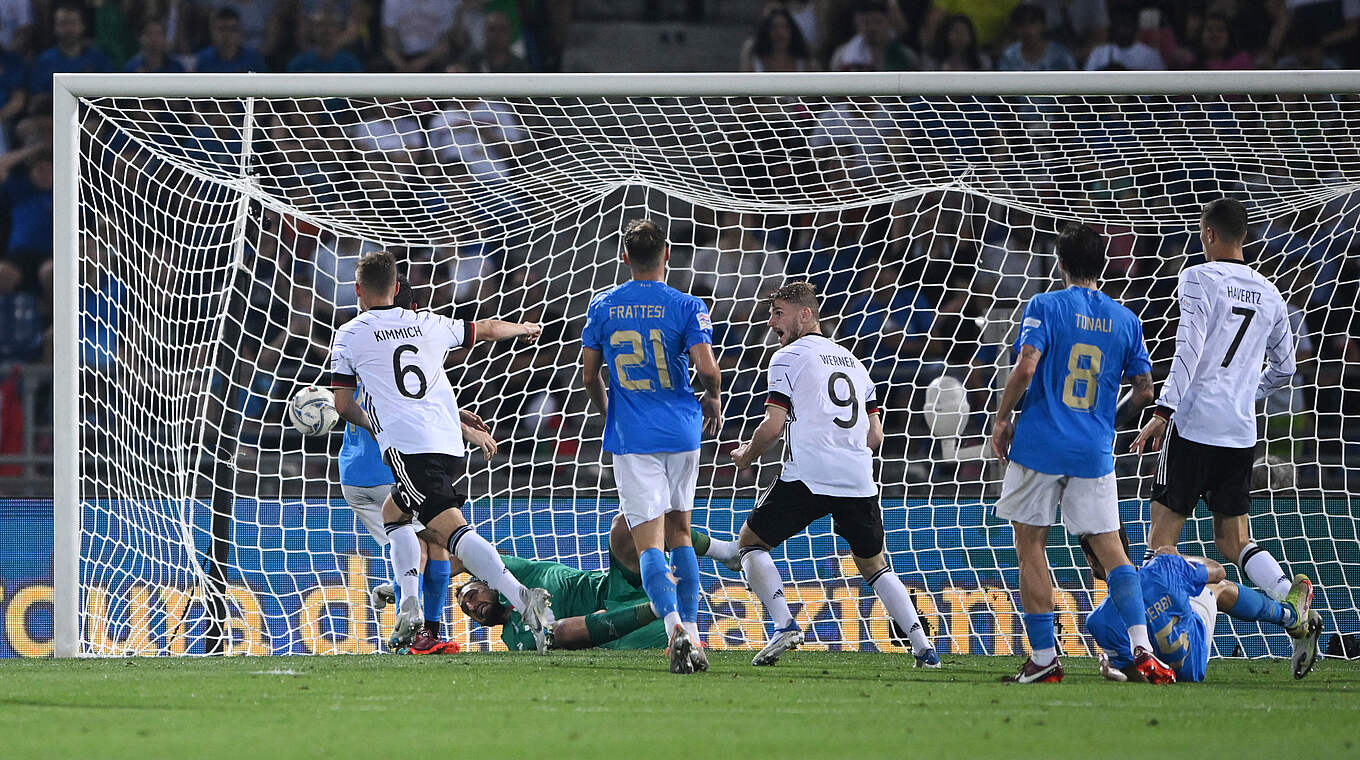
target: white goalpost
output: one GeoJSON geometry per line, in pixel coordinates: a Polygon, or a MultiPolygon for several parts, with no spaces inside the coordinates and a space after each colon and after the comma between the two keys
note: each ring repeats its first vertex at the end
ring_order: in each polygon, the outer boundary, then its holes
{"type": "MultiPolygon", "coordinates": [[[[540,343],[456,353],[447,367],[461,404],[489,420],[502,448],[492,462],[468,459],[469,520],[504,553],[603,569],[616,495],[601,430],[579,382],[580,331],[591,294],[623,281],[619,234],[627,218],[652,216],[671,236],[669,283],[709,303],[724,377],[724,432],[704,444],[694,523],[722,539],[734,536],[759,492],[778,475],[778,456],[738,472],[727,453],[761,416],[766,361],[774,346],[758,299],[783,280],[810,279],[823,295],[826,332],[866,361],[884,404],[886,437],[879,464],[888,553],[943,653],[1023,654],[1011,530],[989,513],[1001,479],[983,436],[1008,370],[1021,304],[1058,283],[1052,242],[1066,221],[1091,223],[1109,243],[1104,291],[1139,313],[1158,380],[1167,372],[1174,343],[1176,274],[1199,254],[1198,211],[1206,201],[1229,194],[1246,203],[1253,227],[1247,260],[1275,282],[1294,309],[1301,367],[1292,388],[1264,402],[1252,531],[1291,570],[1313,577],[1327,632],[1360,629],[1360,334],[1360,239],[1360,72],[1108,72],[1024,74],[438,75],[55,75],[55,328],[54,651],[57,656],[354,653],[378,651],[395,611],[370,609],[366,592],[387,575],[381,551],[342,503],[335,461],[341,437],[305,438],[288,426],[282,407],[296,389],[321,383],[332,331],[356,313],[353,266],[367,250],[392,249],[425,307],[459,317],[541,321],[540,343]]],[[[904,652],[902,640],[823,520],[774,553],[812,648],[904,652]]],[[[703,560],[702,637],[711,648],[760,646],[768,632],[760,604],[736,575],[703,560]]],[[[1060,645],[1069,655],[1093,652],[1083,619],[1105,593],[1089,576],[1074,541],[1052,543],[1060,645]]],[[[1122,453],[1140,418],[1121,412],[1116,461],[1123,519],[1141,551],[1152,464],[1122,453]]],[[[1220,656],[1277,656],[1290,650],[1284,633],[1220,618],[1213,642],[1220,656]]],[[[500,642],[449,609],[449,636],[480,649],[500,642]]],[[[1207,514],[1191,520],[1182,549],[1216,557],[1207,514]]]]}

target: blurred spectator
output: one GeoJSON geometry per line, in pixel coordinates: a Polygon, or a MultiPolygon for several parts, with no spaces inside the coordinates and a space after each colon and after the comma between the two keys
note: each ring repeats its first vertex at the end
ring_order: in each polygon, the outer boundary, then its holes
{"type": "Polygon", "coordinates": [[[422,72],[432,70],[436,62],[447,55],[445,38],[453,28],[455,17],[448,0],[382,0],[383,55],[396,72],[422,72]]]}
{"type": "Polygon", "coordinates": [[[975,45],[990,49],[1000,41],[1012,11],[1023,0],[932,0],[933,12],[926,31],[929,41],[938,41],[941,28],[947,26],[959,16],[968,17],[975,45]]]}
{"type": "Polygon", "coordinates": [[[856,289],[864,292],[848,301],[836,336],[853,340],[858,347],[857,353],[875,368],[893,369],[896,357],[921,357],[931,329],[933,314],[930,304],[919,292],[902,280],[901,264],[890,264],[866,269],[857,278],[856,289]]]}
{"type": "Polygon", "coordinates": [[[1238,47],[1227,17],[1222,15],[1212,14],[1205,19],[1198,47],[1198,62],[1200,68],[1211,70],[1245,70],[1254,68],[1250,55],[1238,47]]]}
{"type": "Polygon", "coordinates": [[[1097,46],[1107,41],[1110,20],[1106,0],[1036,0],[1045,13],[1045,24],[1050,37],[1069,46],[1077,60],[1082,60],[1097,46]]]}
{"type": "Polygon", "coordinates": [[[751,72],[798,72],[815,70],[816,66],[807,43],[792,16],[784,6],[775,5],[767,8],[753,38],[747,41],[741,56],[741,70],[751,72]]]}
{"type": "Polygon", "coordinates": [[[27,362],[40,358],[45,334],[45,325],[40,314],[36,297],[30,292],[24,292],[19,289],[24,279],[23,273],[11,262],[0,260],[0,364],[15,361],[27,362]]]}
{"type": "Polygon", "coordinates": [[[525,56],[531,69],[536,71],[553,72],[561,71],[563,54],[567,43],[572,14],[572,3],[568,0],[529,0],[519,4],[522,36],[524,40],[525,56]]]}
{"type": "Polygon", "coordinates": [[[134,51],[135,43],[129,19],[125,11],[132,8],[132,4],[121,0],[88,0],[88,6],[92,9],[94,17],[93,37],[94,45],[109,57],[111,70],[121,70],[134,51]]]}
{"type": "Polygon", "coordinates": [[[5,155],[0,171],[8,175],[0,189],[0,197],[9,210],[10,226],[5,257],[19,268],[28,282],[35,282],[36,275],[42,264],[52,256],[53,228],[52,162],[48,146],[40,143],[5,155]]]}
{"type": "Polygon", "coordinates": [[[1287,0],[1291,18],[1289,22],[1292,29],[1306,30],[1316,36],[1320,45],[1329,53],[1339,54],[1356,39],[1360,29],[1360,0],[1287,0]]]}
{"type": "MultiPolygon", "coordinates": [[[[210,24],[216,21],[220,12],[227,9],[233,11],[238,22],[239,45],[255,52],[263,59],[271,60],[282,52],[282,20],[286,15],[278,0],[197,0],[203,3],[202,13],[210,13],[210,24]]],[[[253,71],[265,71],[261,66],[253,71]]],[[[306,19],[296,19],[302,23],[306,19]]],[[[217,45],[215,40],[211,43],[217,45]]]]}
{"type": "Polygon", "coordinates": [[[1290,31],[1285,48],[1286,53],[1276,64],[1279,69],[1302,70],[1337,69],[1341,68],[1341,63],[1336,56],[1327,53],[1321,42],[1321,37],[1312,30],[1295,27],[1290,31]]]}
{"type": "Polygon", "coordinates": [[[921,62],[916,53],[892,37],[887,7],[881,0],[862,0],[856,7],[854,18],[856,35],[837,49],[831,59],[830,68],[834,71],[894,71],[917,70],[921,69],[921,62]]]}
{"type": "Polygon", "coordinates": [[[998,62],[997,69],[1004,71],[1049,71],[1077,69],[1076,62],[1071,53],[1063,46],[1046,38],[1045,13],[1038,5],[1026,4],[1017,6],[1011,17],[1011,28],[1018,39],[1004,50],[998,62]]]}
{"type": "Polygon", "coordinates": [[[1123,6],[1111,11],[1110,42],[1098,46],[1091,52],[1084,68],[1089,71],[1104,70],[1165,70],[1165,65],[1162,56],[1153,48],[1137,40],[1138,26],[1137,9],[1131,6],[1123,6]]]}
{"type": "Polygon", "coordinates": [[[124,70],[130,73],[183,73],[184,67],[178,60],[168,54],[165,24],[160,19],[150,19],[144,23],[139,39],[140,47],[139,52],[128,61],[124,70]]]}
{"type": "Polygon", "coordinates": [[[810,53],[815,57],[823,42],[824,22],[830,0],[790,0],[779,3],[766,2],[766,10],[775,5],[782,5],[798,28],[810,53]]]}
{"type": "Polygon", "coordinates": [[[967,15],[955,14],[945,18],[939,23],[926,63],[927,69],[945,71],[968,71],[987,70],[991,68],[990,58],[979,50],[978,38],[973,22],[967,15]]]}
{"type": "Polygon", "coordinates": [[[511,44],[513,40],[511,22],[506,13],[494,12],[487,15],[484,30],[484,44],[481,50],[470,51],[462,60],[461,70],[474,73],[517,73],[530,71],[524,59],[512,51],[511,44]]]}
{"type": "Polygon", "coordinates": [[[293,73],[351,73],[363,71],[360,61],[351,53],[341,47],[343,26],[338,18],[329,11],[322,11],[312,17],[309,22],[311,42],[307,50],[299,53],[290,60],[287,66],[287,71],[293,73]]]}
{"type": "Polygon", "coordinates": [[[7,153],[14,141],[9,126],[23,111],[27,100],[25,86],[25,69],[22,59],[16,54],[0,49],[0,154],[7,153]]]}
{"type": "Polygon", "coordinates": [[[369,0],[296,0],[295,20],[292,43],[297,51],[308,50],[313,40],[309,21],[324,13],[333,17],[340,28],[337,34],[337,49],[347,50],[357,58],[362,66],[381,56],[378,30],[373,28],[375,5],[369,0]]]}
{"type": "Polygon", "coordinates": [[[264,61],[259,52],[243,44],[240,15],[230,6],[219,8],[213,15],[210,30],[211,46],[197,52],[195,70],[202,73],[240,73],[265,71],[264,61]]]}
{"type": "Polygon", "coordinates": [[[111,70],[108,58],[105,54],[88,43],[85,38],[86,29],[82,6],[75,3],[65,2],[56,8],[53,18],[53,28],[56,44],[39,55],[32,65],[29,87],[31,93],[50,93],[52,89],[52,74],[59,73],[107,72],[111,70]]]}
{"type": "Polygon", "coordinates": [[[0,48],[25,58],[30,54],[33,42],[33,0],[0,0],[0,48]]]}

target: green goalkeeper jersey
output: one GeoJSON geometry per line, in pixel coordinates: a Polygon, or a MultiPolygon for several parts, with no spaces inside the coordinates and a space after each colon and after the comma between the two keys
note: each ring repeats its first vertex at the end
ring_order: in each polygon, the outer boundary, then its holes
{"type": "MultiPolygon", "coordinates": [[[[502,559],[509,572],[527,588],[545,588],[552,596],[551,605],[555,617],[560,620],[647,602],[648,598],[642,589],[640,576],[621,567],[611,554],[609,570],[584,571],[554,562],[523,559],[502,554],[502,559]]],[[[658,620],[601,647],[613,649],[637,649],[666,647],[667,639],[662,621],[658,620]]],[[[512,611],[507,622],[502,627],[501,639],[511,651],[533,650],[535,646],[533,635],[523,622],[520,613],[512,611]]]]}

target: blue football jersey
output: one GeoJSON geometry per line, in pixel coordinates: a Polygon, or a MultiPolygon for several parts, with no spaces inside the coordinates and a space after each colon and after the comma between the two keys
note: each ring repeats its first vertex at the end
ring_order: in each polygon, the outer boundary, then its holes
{"type": "MultiPolygon", "coordinates": [[[[390,484],[395,481],[390,469],[383,461],[381,451],[377,442],[369,432],[350,423],[345,423],[339,460],[340,481],[343,486],[368,487],[390,484]]],[[[359,389],[354,390],[356,397],[362,404],[363,394],[359,389]]],[[[346,392],[345,388],[335,388],[336,393],[346,392]]]]}
{"type": "Polygon", "coordinates": [[[1009,457],[1025,467],[1042,473],[1088,478],[1101,477],[1113,471],[1114,418],[1121,380],[1152,371],[1139,320],[1132,312],[1097,290],[1073,286],[1065,290],[1037,295],[1025,306],[1020,333],[1013,348],[1018,352],[1027,344],[1042,353],[1023,403],[1009,457]]]}
{"type": "Polygon", "coordinates": [[[698,343],[712,343],[712,328],[709,312],[701,300],[656,281],[632,280],[596,296],[591,302],[582,336],[582,346],[601,351],[608,369],[608,405],[603,448],[614,454],[651,453],[693,451],[700,447],[702,411],[689,380],[689,349],[698,343]]]}
{"type": "MultiPolygon", "coordinates": [[[[1138,571],[1147,618],[1149,636],[1157,657],[1174,670],[1178,681],[1200,682],[1204,679],[1210,652],[1209,638],[1212,634],[1191,607],[1189,600],[1203,591],[1208,579],[1207,568],[1202,564],[1191,562],[1178,555],[1158,554],[1138,571]]],[[[1087,618],[1087,629],[1116,667],[1123,668],[1132,664],[1131,644],[1125,627],[1111,600],[1107,597],[1087,618]]]]}

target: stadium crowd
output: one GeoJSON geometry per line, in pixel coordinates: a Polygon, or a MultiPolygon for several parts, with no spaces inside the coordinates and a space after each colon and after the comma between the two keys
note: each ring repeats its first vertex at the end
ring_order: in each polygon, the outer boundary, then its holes
{"type": "MultiPolygon", "coordinates": [[[[0,217],[6,246],[0,261],[0,367],[50,364],[52,348],[52,74],[62,72],[550,72],[563,70],[574,3],[562,0],[0,0],[0,217]]],[[[894,390],[891,408],[920,408],[919,389],[948,370],[968,387],[975,414],[965,435],[980,436],[997,382],[996,348],[1005,339],[986,330],[1051,281],[1054,224],[996,204],[974,207],[958,194],[940,192],[896,204],[799,217],[755,217],[693,209],[694,228],[675,231],[677,284],[726,305],[714,313],[722,365],[736,374],[730,419],[759,409],[758,371],[766,339],[751,298],[787,276],[808,276],[828,294],[828,321],[894,390]]],[[[750,71],[1065,70],[1328,68],[1360,64],[1360,2],[1341,0],[1200,1],[1043,0],[1028,3],[969,0],[795,0],[763,3],[759,22],[740,51],[724,51],[734,68],[750,71]]],[[[1360,346],[1356,310],[1360,249],[1351,249],[1359,209],[1346,198],[1278,218],[1254,231],[1255,251],[1279,266],[1272,274],[1297,310],[1301,386],[1322,389],[1271,399],[1272,424],[1293,434],[1301,447],[1331,446],[1330,451],[1271,450],[1282,458],[1347,464],[1338,471],[1300,473],[1300,483],[1353,487],[1360,476],[1360,402],[1353,391],[1360,346]]],[[[399,114],[380,101],[327,124],[312,123],[304,113],[270,116],[262,123],[275,150],[303,157],[277,188],[292,199],[336,195],[348,156],[330,151],[327,138],[343,129],[357,150],[402,156],[424,176],[472,176],[489,184],[505,183],[515,171],[526,128],[503,106],[475,101],[399,114]]],[[[241,348],[248,363],[272,367],[289,357],[320,367],[328,338],[306,323],[339,324],[354,295],[344,284],[365,245],[268,213],[256,256],[256,279],[239,317],[251,339],[241,348]],[[283,296],[266,285],[282,270],[297,287],[283,296]],[[311,346],[289,346],[311,333],[311,346]]],[[[428,303],[477,304],[485,316],[555,322],[560,333],[544,340],[572,341],[580,310],[548,297],[544,271],[509,244],[405,251],[414,283],[443,283],[428,303]]],[[[1188,236],[1162,237],[1113,226],[1104,230],[1114,244],[1109,290],[1144,316],[1159,375],[1169,361],[1176,322],[1168,312],[1180,264],[1199,244],[1188,236]]],[[[502,412],[532,425],[563,425],[566,399],[544,387],[562,387],[575,357],[544,351],[481,364],[468,381],[509,371],[513,388],[493,384],[502,412]]],[[[788,149],[822,170],[832,162],[853,183],[845,149],[875,117],[848,100],[820,111],[814,137],[788,149]]],[[[18,453],[23,439],[13,429],[48,424],[12,401],[19,381],[0,371],[0,455],[18,453]]],[[[277,418],[287,389],[261,377],[237,380],[250,391],[237,403],[245,418],[277,418]]],[[[933,441],[918,416],[891,432],[885,458],[928,462],[933,441]]],[[[116,284],[90,284],[82,295],[92,342],[110,326],[102,305],[120,300],[116,284]]],[[[201,137],[232,125],[224,113],[187,127],[209,159],[213,150],[201,137]]],[[[146,163],[132,145],[109,143],[125,162],[146,163]]],[[[1097,189],[1119,204],[1137,188],[1117,185],[1097,189]]],[[[981,474],[924,472],[915,477],[956,479],[981,474]]]]}

